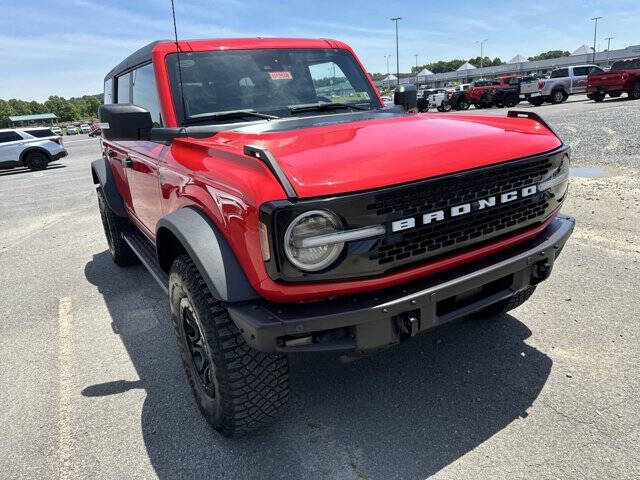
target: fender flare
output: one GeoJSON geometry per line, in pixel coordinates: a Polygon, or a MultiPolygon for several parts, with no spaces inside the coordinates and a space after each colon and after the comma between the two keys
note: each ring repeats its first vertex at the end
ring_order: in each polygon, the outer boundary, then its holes
{"type": "Polygon", "coordinates": [[[25,157],[34,151],[38,151],[45,154],[49,160],[50,162],[51,160],[51,155],[45,148],[38,146],[29,146],[20,153],[19,162],[23,165],[24,165],[25,157]]]}
{"type": "Polygon", "coordinates": [[[249,282],[235,255],[224,237],[208,217],[195,208],[186,207],[175,211],[163,217],[158,221],[156,229],[156,248],[159,262],[162,269],[168,273],[175,249],[174,240],[178,241],[193,261],[208,287],[211,293],[216,299],[229,303],[253,300],[260,298],[249,282]]]}
{"type": "Polygon", "coordinates": [[[107,204],[114,213],[121,217],[128,217],[124,204],[124,202],[117,188],[113,174],[107,158],[103,156],[99,159],[95,160],[91,163],[91,171],[94,184],[99,184],[103,193],[107,204]]]}

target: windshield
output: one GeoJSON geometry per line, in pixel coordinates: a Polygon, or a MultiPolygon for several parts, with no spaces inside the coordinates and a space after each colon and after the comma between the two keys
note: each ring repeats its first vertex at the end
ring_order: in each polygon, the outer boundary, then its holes
{"type": "MultiPolygon", "coordinates": [[[[188,123],[211,114],[213,122],[239,121],[222,116],[213,117],[215,113],[243,110],[275,115],[279,117],[297,114],[295,106],[330,103],[345,104],[368,108],[381,108],[380,104],[369,82],[351,54],[345,50],[333,49],[263,49],[259,50],[236,50],[180,53],[180,72],[178,66],[178,54],[169,54],[166,61],[178,123],[188,123]],[[179,79],[181,74],[183,85],[185,114],[180,96],[179,79]]],[[[324,113],[328,111],[310,112],[305,109],[305,114],[324,113]]],[[[246,121],[255,120],[255,117],[247,116],[246,121]]]]}

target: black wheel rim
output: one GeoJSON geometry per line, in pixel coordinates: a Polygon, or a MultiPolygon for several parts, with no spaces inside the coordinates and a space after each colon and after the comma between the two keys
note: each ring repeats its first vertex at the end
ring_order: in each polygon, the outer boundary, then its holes
{"type": "Polygon", "coordinates": [[[196,374],[201,386],[211,397],[215,397],[215,392],[213,380],[213,365],[207,352],[206,341],[203,335],[195,314],[188,298],[184,297],[180,303],[180,317],[184,333],[185,340],[188,347],[193,369],[196,374]]]}

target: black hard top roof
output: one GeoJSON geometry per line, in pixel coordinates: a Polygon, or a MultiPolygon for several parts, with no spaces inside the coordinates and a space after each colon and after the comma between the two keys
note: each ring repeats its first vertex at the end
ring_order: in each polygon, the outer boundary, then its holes
{"type": "Polygon", "coordinates": [[[167,42],[171,40],[156,40],[142,47],[127,57],[110,71],[105,77],[104,81],[138,65],[151,61],[151,53],[154,47],[159,43],[167,42]]]}

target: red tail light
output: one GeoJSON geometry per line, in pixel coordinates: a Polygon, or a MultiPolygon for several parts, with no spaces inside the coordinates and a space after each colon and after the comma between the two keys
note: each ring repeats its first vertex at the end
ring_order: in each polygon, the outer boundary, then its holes
{"type": "Polygon", "coordinates": [[[538,83],[538,89],[540,90],[544,87],[545,83],[543,80],[539,80],[538,83]]]}
{"type": "Polygon", "coordinates": [[[58,136],[54,138],[51,140],[59,144],[60,145],[62,145],[62,137],[60,136],[58,136]]]}

